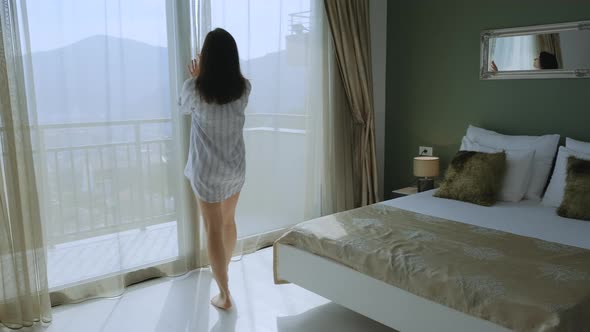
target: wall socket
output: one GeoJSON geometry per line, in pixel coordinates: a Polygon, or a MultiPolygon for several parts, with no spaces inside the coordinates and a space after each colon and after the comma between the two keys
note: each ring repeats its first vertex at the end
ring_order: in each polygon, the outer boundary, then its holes
{"type": "Polygon", "coordinates": [[[433,156],[433,148],[431,147],[420,146],[419,149],[419,155],[422,156],[433,156]]]}

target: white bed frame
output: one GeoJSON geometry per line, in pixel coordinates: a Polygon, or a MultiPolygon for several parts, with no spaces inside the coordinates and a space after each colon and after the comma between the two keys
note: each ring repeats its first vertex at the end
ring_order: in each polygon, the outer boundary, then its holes
{"type": "Polygon", "coordinates": [[[466,314],[417,296],[330,260],[296,248],[288,245],[276,244],[276,250],[277,272],[279,279],[291,282],[394,329],[403,332],[426,332],[430,331],[443,332],[504,332],[510,330],[490,322],[466,314]]]}

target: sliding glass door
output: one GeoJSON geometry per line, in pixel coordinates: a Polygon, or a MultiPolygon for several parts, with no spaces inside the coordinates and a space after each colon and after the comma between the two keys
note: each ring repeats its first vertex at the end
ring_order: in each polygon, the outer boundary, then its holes
{"type": "Polygon", "coordinates": [[[210,9],[210,18],[202,20],[212,28],[221,27],[229,31],[235,38],[238,45],[244,75],[251,81],[253,87],[246,113],[245,139],[246,143],[247,165],[246,183],[238,206],[237,219],[239,237],[246,237],[282,228],[319,215],[317,201],[320,183],[316,173],[320,170],[322,142],[320,129],[324,99],[324,76],[322,59],[326,48],[322,0],[251,0],[247,1],[211,0],[209,6],[203,6],[204,10],[210,9]]]}
{"type": "MultiPolygon", "coordinates": [[[[279,229],[319,215],[323,153],[322,113],[326,108],[326,29],[322,0],[201,0],[191,1],[139,0],[27,0],[19,2],[23,26],[22,42],[35,157],[48,258],[50,290],[58,291],[122,276],[128,272],[150,267],[175,266],[161,273],[156,271],[149,276],[176,274],[205,262],[195,211],[195,201],[182,174],[186,153],[188,118],[180,118],[176,108],[178,89],[184,74],[179,71],[187,63],[191,45],[213,27],[223,27],[233,34],[238,44],[243,71],[253,87],[246,113],[245,135],[247,154],[246,184],[237,210],[238,237],[245,238],[279,229]]],[[[115,281],[120,290],[127,281],[120,278],[115,281]]],[[[95,289],[113,288],[104,283],[95,289]]],[[[97,294],[86,290],[76,294],[97,294]]]]}
{"type": "Polygon", "coordinates": [[[20,9],[26,25],[25,30],[28,98],[31,106],[31,116],[36,127],[34,144],[45,236],[48,247],[48,268],[50,288],[54,290],[177,259],[180,245],[178,235],[179,222],[178,205],[179,186],[178,143],[173,134],[175,103],[171,66],[175,52],[170,36],[169,8],[164,0],[62,0],[48,1],[26,0],[20,9]]]}

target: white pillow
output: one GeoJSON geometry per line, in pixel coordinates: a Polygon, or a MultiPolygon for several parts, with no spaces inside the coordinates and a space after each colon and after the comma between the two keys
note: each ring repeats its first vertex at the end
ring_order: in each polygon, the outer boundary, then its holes
{"type": "Polygon", "coordinates": [[[567,176],[567,172],[568,158],[571,156],[581,159],[590,160],[590,154],[581,153],[565,147],[560,147],[559,150],[555,167],[548,187],[543,199],[543,205],[554,207],[558,207],[561,205],[565,191],[567,176]]]}
{"type": "Polygon", "coordinates": [[[525,197],[527,199],[540,200],[550,174],[559,142],[560,136],[556,135],[532,136],[512,136],[500,134],[495,132],[476,127],[470,125],[466,135],[469,140],[489,147],[507,150],[534,150],[534,153],[531,179],[525,197]]]}
{"type": "MultiPolygon", "coordinates": [[[[503,182],[501,191],[499,195],[499,201],[516,202],[522,200],[528,188],[531,177],[531,171],[535,154],[534,150],[505,150],[506,156],[506,173],[503,182]]],[[[490,153],[502,152],[503,150],[489,147],[473,142],[466,137],[463,137],[461,148],[462,151],[472,151],[490,153]]]]}
{"type": "Polygon", "coordinates": [[[496,153],[504,151],[503,149],[490,147],[480,144],[474,142],[465,136],[462,139],[461,148],[460,146],[460,151],[471,151],[487,153],[496,153]]]}
{"type": "Polygon", "coordinates": [[[567,139],[566,137],[566,148],[573,150],[577,152],[588,154],[590,154],[590,143],[579,141],[573,139],[568,137],[567,139]]]}

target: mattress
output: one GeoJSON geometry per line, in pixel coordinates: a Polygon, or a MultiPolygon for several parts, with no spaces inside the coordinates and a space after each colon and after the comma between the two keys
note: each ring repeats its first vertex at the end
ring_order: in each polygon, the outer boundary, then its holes
{"type": "MultiPolygon", "coordinates": [[[[590,264],[590,251],[578,232],[588,234],[586,223],[557,217],[552,209],[546,208],[535,202],[525,202],[518,204],[502,204],[489,208],[431,197],[430,192],[320,218],[297,225],[275,243],[289,245],[335,261],[377,279],[414,294],[479,318],[519,331],[581,331],[590,326],[590,264]]],[[[275,279],[278,264],[275,259],[275,279]]]]}
{"type": "Polygon", "coordinates": [[[390,206],[423,214],[506,232],[587,249],[590,249],[590,222],[560,217],[556,213],[556,208],[543,206],[540,202],[527,200],[516,203],[500,202],[490,208],[458,201],[433,197],[434,190],[425,192],[380,203],[390,206]]]}

